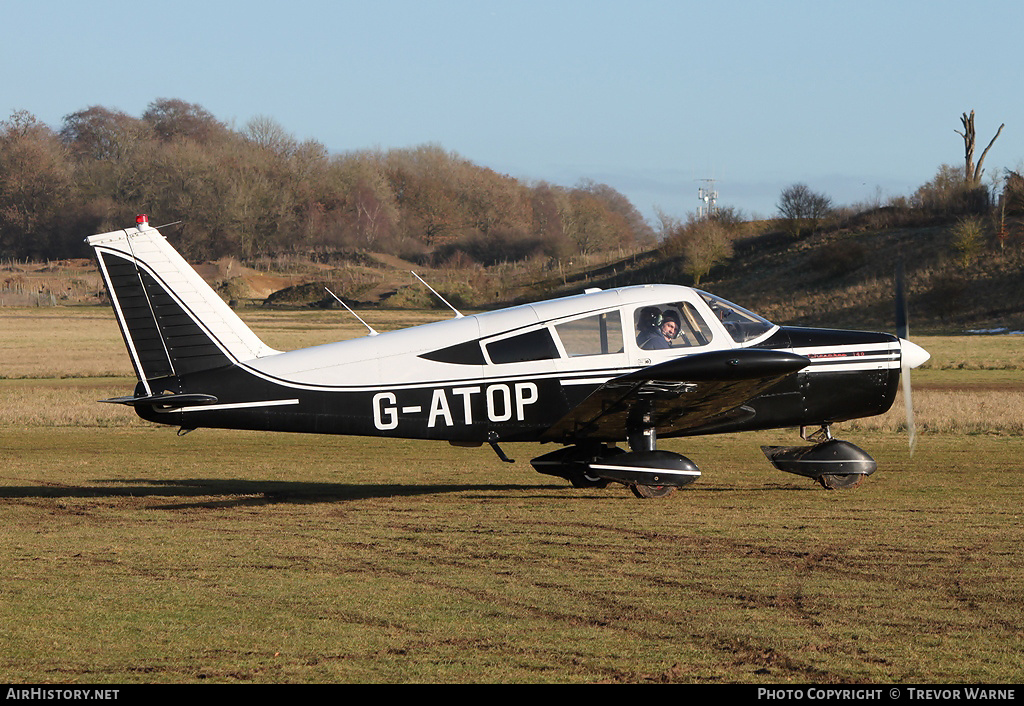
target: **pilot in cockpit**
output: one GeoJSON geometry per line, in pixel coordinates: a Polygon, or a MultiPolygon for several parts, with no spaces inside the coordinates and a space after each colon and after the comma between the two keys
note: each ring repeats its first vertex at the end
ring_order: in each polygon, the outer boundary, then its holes
{"type": "Polygon", "coordinates": [[[645,350],[666,349],[670,348],[680,329],[680,322],[678,314],[669,308],[662,312],[656,307],[645,307],[639,313],[637,343],[640,348],[645,350]]]}
{"type": "Polygon", "coordinates": [[[662,315],[662,320],[660,331],[666,343],[666,347],[671,347],[674,340],[678,335],[681,327],[679,315],[673,310],[665,310],[662,315]]]}

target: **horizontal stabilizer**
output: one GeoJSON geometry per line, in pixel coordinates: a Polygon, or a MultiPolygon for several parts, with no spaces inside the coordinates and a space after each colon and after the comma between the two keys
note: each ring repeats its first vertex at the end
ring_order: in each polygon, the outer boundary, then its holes
{"type": "Polygon", "coordinates": [[[187,406],[216,404],[219,400],[215,396],[207,394],[167,394],[118,397],[99,401],[107,403],[120,404],[133,407],[146,406],[179,407],[187,406]]]}

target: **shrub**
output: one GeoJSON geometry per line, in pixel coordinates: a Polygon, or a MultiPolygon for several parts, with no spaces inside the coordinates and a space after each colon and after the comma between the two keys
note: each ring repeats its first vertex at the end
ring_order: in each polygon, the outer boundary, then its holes
{"type": "Polygon", "coordinates": [[[661,248],[662,253],[667,257],[682,257],[684,261],[683,271],[693,278],[694,285],[699,286],[701,279],[708,274],[714,266],[729,259],[733,254],[732,235],[728,227],[715,219],[707,218],[698,218],[691,215],[686,224],[666,221],[665,236],[661,248]]]}
{"type": "Polygon", "coordinates": [[[971,265],[981,252],[984,243],[985,231],[982,219],[974,216],[960,218],[951,230],[951,247],[957,254],[957,262],[965,269],[971,265]]]}
{"type": "Polygon", "coordinates": [[[943,164],[939,169],[934,178],[917,189],[914,196],[914,202],[917,207],[926,213],[933,216],[980,215],[986,214],[990,207],[989,193],[986,186],[971,186],[964,178],[964,168],[943,164]]]}

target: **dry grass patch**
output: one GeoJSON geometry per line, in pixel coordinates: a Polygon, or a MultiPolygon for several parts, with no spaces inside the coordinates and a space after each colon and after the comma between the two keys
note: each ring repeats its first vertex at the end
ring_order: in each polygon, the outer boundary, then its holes
{"type": "Polygon", "coordinates": [[[109,307],[40,307],[36,308],[0,308],[0,378],[114,377],[134,374],[117,324],[109,307]]]}
{"type": "MultiPolygon", "coordinates": [[[[918,431],[924,433],[957,434],[980,434],[991,433],[1024,436],[1024,396],[1020,386],[1005,390],[934,389],[914,389],[913,394],[914,415],[918,431]]],[[[843,428],[897,432],[906,431],[906,419],[903,395],[899,394],[891,410],[882,415],[853,421],[843,424],[843,428]]]]}
{"type": "MultiPolygon", "coordinates": [[[[62,307],[0,308],[0,378],[118,377],[133,374],[132,366],[112,310],[104,307],[62,307]]],[[[280,350],[289,350],[354,338],[366,335],[366,328],[344,310],[310,310],[276,311],[243,308],[238,311],[241,318],[269,345],[280,350]]],[[[443,311],[396,311],[372,309],[358,313],[376,330],[382,332],[450,318],[450,313],[443,311]]]]}
{"type": "Polygon", "coordinates": [[[99,400],[131,394],[135,386],[135,378],[94,378],[50,379],[41,380],[33,379],[0,380],[0,390],[4,403],[0,407],[0,427],[24,426],[43,427],[67,426],[80,427],[132,427],[153,425],[138,418],[132,409],[121,405],[99,403],[99,400]]]}

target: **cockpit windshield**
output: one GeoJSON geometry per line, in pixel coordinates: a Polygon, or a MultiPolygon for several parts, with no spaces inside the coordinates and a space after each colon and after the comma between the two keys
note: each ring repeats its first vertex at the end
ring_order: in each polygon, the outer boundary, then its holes
{"type": "Polygon", "coordinates": [[[772,329],[775,325],[769,321],[747,310],[721,298],[703,291],[697,290],[700,295],[708,305],[717,318],[722,322],[727,331],[737,343],[743,343],[758,338],[772,329]]]}

